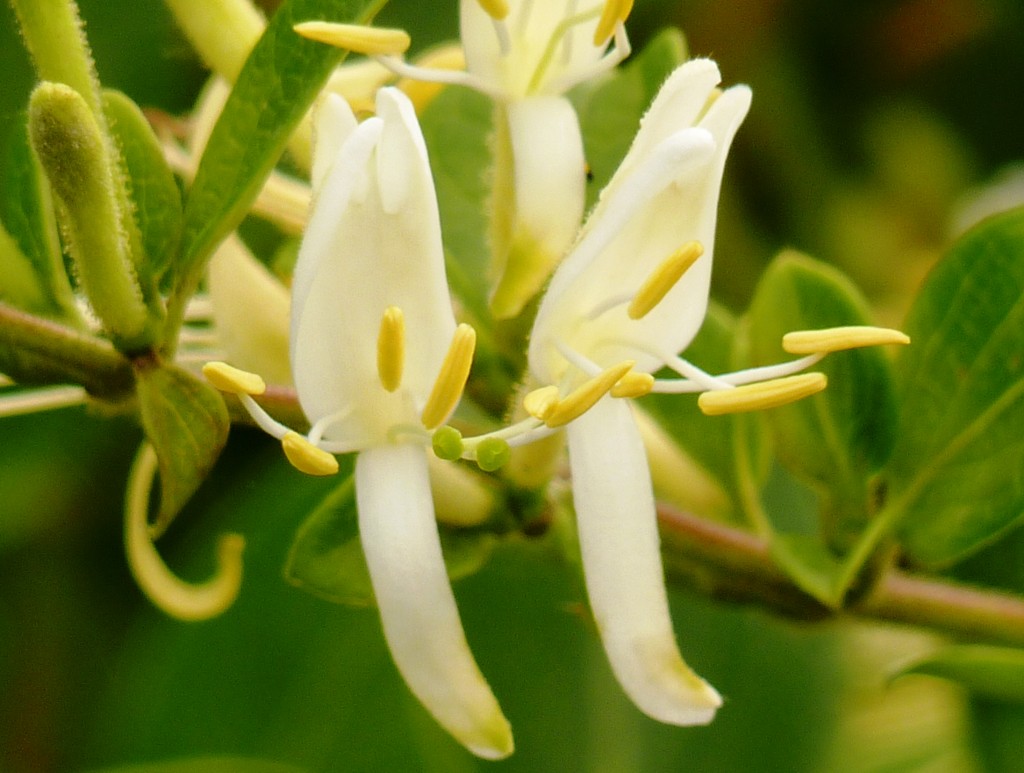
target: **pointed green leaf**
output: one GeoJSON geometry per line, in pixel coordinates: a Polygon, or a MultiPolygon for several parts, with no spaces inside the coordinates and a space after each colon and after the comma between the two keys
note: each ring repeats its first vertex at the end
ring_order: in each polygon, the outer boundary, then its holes
{"type": "Polygon", "coordinates": [[[194,283],[201,268],[218,243],[240,223],[281,155],[291,133],[308,110],[332,69],[345,57],[342,50],[302,38],[291,28],[300,21],[319,20],[366,24],[383,4],[385,0],[288,0],[277,11],[243,67],[220,118],[211,135],[186,202],[181,272],[189,277],[186,284],[194,283]]]}
{"type": "Polygon", "coordinates": [[[182,205],[180,192],[173,173],[166,162],[159,142],[142,112],[130,98],[118,91],[104,90],[103,95],[104,110],[124,163],[136,220],[141,234],[144,258],[135,261],[140,274],[145,274],[157,282],[169,267],[178,247],[182,221],[182,205]]]}
{"type": "Polygon", "coordinates": [[[167,527],[210,472],[226,442],[230,423],[227,409],[220,394],[198,378],[175,366],[150,364],[141,366],[136,364],[137,389],[140,413],[144,430],[158,457],[161,493],[159,510],[153,526],[154,532],[160,533],[167,527]]]}
{"type": "MultiPolygon", "coordinates": [[[[834,353],[812,368],[828,376],[828,389],[817,395],[765,413],[775,439],[778,456],[791,470],[815,487],[821,498],[823,530],[832,545],[844,551],[867,522],[871,508],[868,481],[889,456],[894,437],[895,410],[891,369],[885,353],[879,346],[834,353]]],[[[833,268],[793,252],[784,252],[770,264],[759,284],[749,311],[752,364],[762,366],[798,359],[781,348],[782,335],[790,331],[871,324],[867,304],[849,280],[833,268]]]]}
{"type": "Polygon", "coordinates": [[[959,683],[977,696],[1015,703],[1024,703],[1024,650],[986,645],[958,645],[945,648],[903,667],[893,678],[897,678],[911,674],[921,674],[945,678],[959,683]]]}
{"type": "MultiPolygon", "coordinates": [[[[359,538],[354,479],[350,464],[343,471],[341,481],[319,504],[300,527],[289,551],[284,571],[285,578],[294,585],[331,602],[353,606],[366,606],[374,604],[373,589],[359,538]]],[[[458,579],[474,573],[484,566],[496,541],[491,534],[439,527],[446,566],[451,579],[458,579]]]]}
{"type": "Polygon", "coordinates": [[[42,289],[44,307],[28,309],[79,327],[81,321],[64,264],[49,185],[29,141],[26,114],[22,113],[17,118],[0,174],[0,219],[22,254],[28,261],[42,289]]]}
{"type": "Polygon", "coordinates": [[[996,539],[1024,516],[1024,356],[1024,209],[989,219],[958,241],[927,278],[904,326],[913,341],[899,363],[902,397],[898,441],[886,474],[890,492],[890,517],[900,523],[904,544],[911,557],[922,564],[937,565],[952,563],[996,539]]]}

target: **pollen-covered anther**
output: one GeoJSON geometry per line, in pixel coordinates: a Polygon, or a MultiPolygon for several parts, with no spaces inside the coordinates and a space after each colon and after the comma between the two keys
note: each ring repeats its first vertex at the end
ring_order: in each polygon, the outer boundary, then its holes
{"type": "Polygon", "coordinates": [[[635,398],[644,396],[650,393],[654,387],[655,379],[651,374],[631,371],[621,378],[609,392],[614,398],[635,398]]]}
{"type": "Polygon", "coordinates": [[[377,366],[379,379],[384,389],[389,392],[393,392],[397,390],[401,383],[404,368],[405,356],[405,328],[403,311],[398,307],[392,306],[386,309],[382,317],[377,342],[377,366]]]}
{"type": "Polygon", "coordinates": [[[506,18],[509,13],[509,6],[507,0],[477,0],[478,3],[487,14],[496,20],[500,21],[506,18]]]}
{"type": "Polygon", "coordinates": [[[365,55],[402,55],[411,45],[411,38],[405,30],[391,28],[381,28],[362,25],[344,24],[319,21],[297,23],[293,28],[296,33],[308,39],[342,48],[365,55]]]}
{"type": "Polygon", "coordinates": [[[544,421],[548,427],[559,427],[567,424],[582,415],[592,407],[620,381],[635,365],[635,361],[627,360],[609,368],[585,382],[560,400],[544,421]]]}
{"type": "Polygon", "coordinates": [[[602,12],[595,31],[593,41],[595,46],[600,46],[607,42],[613,35],[616,25],[625,22],[631,12],[633,5],[633,0],[606,0],[603,7],[602,12]]]}
{"type": "Polygon", "coordinates": [[[316,476],[324,476],[336,474],[339,469],[337,459],[331,454],[317,447],[296,432],[288,432],[282,439],[282,447],[289,462],[297,469],[306,474],[316,476]]]}
{"type": "Polygon", "coordinates": [[[827,378],[823,373],[815,372],[785,377],[741,386],[731,389],[716,390],[702,393],[698,399],[698,405],[705,414],[711,416],[760,410],[778,407],[815,394],[825,389],[827,385],[827,378]]]}
{"type": "Polygon", "coordinates": [[[635,320],[641,319],[656,307],[679,281],[685,273],[703,254],[703,245],[697,241],[692,241],[685,244],[661,263],[647,278],[636,293],[627,309],[628,316],[635,320]]]}
{"type": "Polygon", "coordinates": [[[421,415],[421,422],[426,429],[432,430],[440,426],[454,409],[460,400],[469,375],[475,350],[476,336],[475,330],[469,324],[460,324],[457,328],[447,353],[421,415]]]}
{"type": "Polygon", "coordinates": [[[542,421],[546,420],[559,402],[559,388],[553,384],[532,391],[526,394],[523,399],[523,407],[529,415],[542,421]]]}
{"type": "Polygon", "coordinates": [[[259,375],[235,368],[223,362],[207,362],[202,369],[202,373],[209,383],[222,392],[239,395],[262,395],[266,390],[266,383],[259,375]]]}
{"type": "Polygon", "coordinates": [[[892,344],[906,345],[910,343],[910,337],[898,330],[868,326],[847,326],[824,329],[790,332],[784,336],[782,344],[785,351],[794,354],[822,354],[863,347],[892,344]]]}

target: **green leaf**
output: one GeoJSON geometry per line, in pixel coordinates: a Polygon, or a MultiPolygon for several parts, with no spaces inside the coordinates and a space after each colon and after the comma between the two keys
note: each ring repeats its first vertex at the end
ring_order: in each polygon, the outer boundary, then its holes
{"type": "Polygon", "coordinates": [[[21,252],[30,263],[37,280],[43,289],[45,308],[31,309],[79,327],[81,322],[64,264],[49,185],[29,141],[27,127],[27,114],[21,113],[17,118],[0,176],[0,219],[21,252]]]}
{"type": "Polygon", "coordinates": [[[907,551],[915,561],[931,566],[953,563],[998,538],[1024,516],[1024,347],[1024,209],[989,219],[958,241],[927,278],[904,326],[913,341],[900,363],[902,402],[897,444],[886,472],[891,498],[887,518],[897,523],[907,551]]]}
{"type": "Polygon", "coordinates": [[[208,142],[185,206],[181,273],[188,277],[185,289],[190,292],[197,274],[219,242],[240,223],[282,153],[290,135],[309,108],[331,71],[345,57],[345,51],[301,38],[291,28],[301,21],[318,20],[366,24],[386,0],[289,0],[280,7],[247,60],[208,142]]]}
{"type": "Polygon", "coordinates": [[[595,201],[598,193],[608,182],[626,153],[639,126],[639,121],[669,74],[687,59],[687,48],[681,33],[676,29],[670,28],[661,32],[637,55],[624,66],[614,71],[609,77],[581,87],[570,95],[577,109],[584,140],[584,145],[591,177],[588,187],[588,207],[595,201]]]}
{"type": "MultiPolygon", "coordinates": [[[[358,518],[351,464],[342,473],[343,479],[319,504],[300,527],[289,551],[284,571],[285,578],[294,585],[331,602],[353,606],[374,605],[373,589],[358,533],[358,518]]],[[[489,534],[439,527],[444,555],[449,577],[454,580],[473,574],[484,566],[497,539],[489,534]]]]}
{"type": "Polygon", "coordinates": [[[1024,703],[1024,650],[986,645],[958,645],[947,647],[903,667],[893,678],[897,678],[911,674],[921,674],[939,677],[958,682],[977,696],[1014,703],[1024,703]]]}
{"type": "MultiPolygon", "coordinates": [[[[779,457],[795,473],[813,486],[821,499],[822,530],[832,547],[843,552],[862,530],[872,511],[868,481],[886,460],[892,448],[896,415],[891,369],[884,350],[874,347],[834,353],[812,369],[827,375],[829,387],[818,395],[766,412],[779,457]]],[[[782,336],[789,331],[871,324],[867,303],[848,279],[834,268],[788,250],[780,254],[764,272],[749,310],[751,359],[759,367],[795,359],[781,348],[782,336]]]]}
{"type": "Polygon", "coordinates": [[[177,250],[182,224],[182,205],[180,192],[173,173],[167,164],[160,145],[144,115],[135,103],[124,94],[106,89],[103,93],[104,110],[115,140],[118,144],[128,177],[130,196],[134,206],[135,217],[141,234],[144,258],[135,261],[139,272],[158,282],[170,266],[177,250]]]}
{"type": "Polygon", "coordinates": [[[446,88],[438,94],[421,116],[421,124],[430,159],[439,205],[443,240],[447,255],[447,270],[452,289],[475,317],[486,320],[490,315],[488,308],[490,250],[487,241],[488,220],[485,212],[490,193],[485,172],[491,165],[491,152],[488,141],[492,123],[492,102],[486,97],[468,89],[446,88]]]}
{"type": "Polygon", "coordinates": [[[161,493],[159,509],[152,528],[158,535],[168,526],[210,472],[226,442],[230,424],[228,412],[221,395],[205,383],[180,368],[168,365],[136,365],[137,390],[142,423],[146,434],[158,457],[161,493]]]}

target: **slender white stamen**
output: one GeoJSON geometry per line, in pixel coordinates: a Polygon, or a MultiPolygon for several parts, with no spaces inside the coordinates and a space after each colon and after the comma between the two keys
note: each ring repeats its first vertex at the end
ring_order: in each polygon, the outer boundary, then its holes
{"type": "Polygon", "coordinates": [[[492,22],[499,45],[500,55],[504,57],[508,56],[511,50],[511,37],[506,22],[492,17],[492,22]]]}
{"type": "MultiPolygon", "coordinates": [[[[8,395],[0,396],[0,418],[34,413],[77,405],[85,403],[88,396],[86,391],[82,387],[69,386],[65,387],[44,388],[21,391],[8,395]]],[[[14,383],[7,379],[6,384],[14,383]]]]}
{"type": "Polygon", "coordinates": [[[593,307],[584,317],[589,321],[593,321],[609,311],[615,308],[626,305],[632,301],[633,297],[633,293],[623,293],[618,295],[612,295],[604,299],[593,307]]]}
{"type": "Polygon", "coordinates": [[[631,45],[624,24],[620,23],[615,26],[614,43],[612,49],[592,65],[574,73],[566,73],[552,81],[548,86],[546,90],[552,93],[564,93],[583,82],[593,79],[615,68],[631,54],[631,45]]]}
{"type": "MultiPolygon", "coordinates": [[[[695,379],[684,373],[687,378],[683,380],[657,380],[652,391],[661,394],[686,394],[718,389],[727,389],[733,387],[782,377],[800,372],[818,363],[825,355],[815,354],[785,363],[746,369],[716,376],[708,376],[723,386],[707,386],[705,381],[695,379]]],[[[675,362],[668,362],[669,368],[681,372],[672,365],[684,363],[695,370],[699,370],[687,361],[674,357],[675,362]]]]}
{"type": "Polygon", "coordinates": [[[502,92],[487,81],[465,71],[420,67],[408,64],[401,57],[381,55],[373,57],[377,62],[398,76],[415,80],[450,85],[459,85],[469,88],[496,99],[502,98],[502,92]]]}
{"type": "Polygon", "coordinates": [[[239,394],[237,397],[257,425],[263,430],[280,441],[292,430],[274,419],[248,394],[239,394]]]}
{"type": "Polygon", "coordinates": [[[520,5],[517,35],[520,37],[525,37],[528,27],[529,19],[532,12],[533,4],[533,0],[523,0],[520,5]]]}
{"type": "Polygon", "coordinates": [[[533,417],[529,417],[518,422],[491,432],[468,438],[463,438],[463,458],[470,459],[474,458],[475,453],[481,442],[490,439],[506,440],[510,446],[522,445],[553,433],[556,430],[546,427],[543,422],[533,417]],[[543,431],[535,436],[537,430],[543,431]],[[529,440],[522,440],[526,436],[529,440]]]}
{"type": "Polygon", "coordinates": [[[316,446],[322,447],[321,441],[326,430],[332,426],[343,421],[349,417],[354,410],[352,406],[348,406],[340,410],[327,416],[323,417],[315,422],[308,433],[307,438],[310,443],[316,446]]]}
{"type": "Polygon", "coordinates": [[[554,342],[555,346],[559,352],[569,363],[575,366],[589,377],[597,376],[603,369],[597,364],[576,351],[563,341],[559,339],[554,342]]]}
{"type": "MultiPolygon", "coordinates": [[[[562,55],[563,61],[563,65],[567,66],[572,61],[573,37],[571,34],[567,33],[563,37],[563,51],[562,55]]],[[[566,8],[565,17],[572,17],[576,15],[577,0],[569,0],[566,4],[566,8]]]]}

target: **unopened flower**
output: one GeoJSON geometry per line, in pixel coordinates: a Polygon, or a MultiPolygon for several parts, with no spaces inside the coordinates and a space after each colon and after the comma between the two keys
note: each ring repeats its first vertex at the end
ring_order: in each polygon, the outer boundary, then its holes
{"type": "Polygon", "coordinates": [[[360,534],[389,648],[409,687],[443,726],[477,755],[496,759],[512,752],[511,730],[468,649],[441,553],[428,476],[431,436],[454,409],[467,379],[475,342],[474,329],[455,322],[446,281],[436,199],[426,151],[412,105],[402,93],[389,87],[377,93],[376,116],[359,124],[343,99],[329,96],[320,110],[312,178],[314,203],[294,273],[290,351],[292,370],[299,400],[313,427],[305,437],[276,422],[251,398],[262,391],[262,380],[217,362],[204,368],[214,385],[238,395],[259,426],[281,440],[287,457],[299,470],[316,475],[337,472],[336,454],[357,453],[355,475],[360,534]]]}

